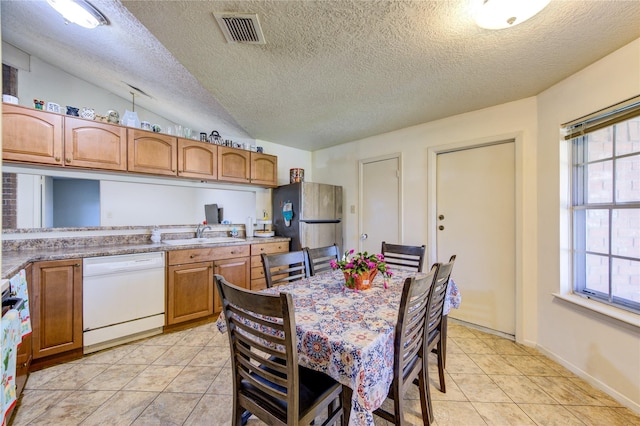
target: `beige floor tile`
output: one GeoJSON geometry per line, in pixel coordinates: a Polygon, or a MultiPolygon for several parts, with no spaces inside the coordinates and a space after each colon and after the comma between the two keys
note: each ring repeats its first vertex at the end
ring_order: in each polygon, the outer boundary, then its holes
{"type": "Polygon", "coordinates": [[[78,425],[113,395],[114,392],[108,391],[75,391],[55,405],[51,407],[36,419],[28,424],[33,425],[44,425],[48,426],[55,425],[78,425]]]}
{"type": "Polygon", "coordinates": [[[476,365],[468,355],[464,354],[447,353],[446,366],[446,371],[450,373],[473,374],[483,374],[482,369],[476,365]]]}
{"type": "Polygon", "coordinates": [[[458,324],[453,323],[449,321],[447,330],[447,334],[449,338],[476,338],[476,335],[472,331],[472,329],[458,324]]]}
{"type": "Polygon", "coordinates": [[[470,402],[444,401],[434,401],[432,402],[436,426],[477,426],[486,426],[486,423],[478,412],[470,402]]]}
{"type": "Polygon", "coordinates": [[[158,336],[153,337],[145,340],[140,343],[142,345],[165,346],[172,346],[176,344],[192,331],[190,330],[174,332],[158,336]]]}
{"type": "Polygon", "coordinates": [[[493,354],[496,352],[489,346],[488,346],[484,339],[474,338],[456,338],[455,342],[462,351],[467,354],[493,354]]]}
{"type": "Polygon", "coordinates": [[[448,354],[451,353],[464,353],[457,343],[457,339],[454,339],[449,336],[447,343],[447,347],[446,350],[448,354]]]}
{"type": "MultiPolygon", "coordinates": [[[[495,353],[505,355],[531,355],[531,353],[527,350],[525,346],[521,345],[509,340],[505,339],[492,339],[484,342],[493,349],[495,353]]],[[[536,352],[537,356],[540,354],[536,352]]]]}
{"type": "Polygon", "coordinates": [[[167,387],[164,392],[174,392],[197,393],[202,394],[206,392],[220,372],[220,368],[186,366],[174,379],[167,387]]]}
{"type": "Polygon", "coordinates": [[[75,364],[73,368],[65,371],[39,386],[40,389],[56,390],[61,389],[76,390],[81,388],[85,384],[108,368],[111,365],[105,364],[75,364]]]}
{"type": "Polygon", "coordinates": [[[623,407],[620,403],[605,393],[598,389],[591,386],[584,380],[572,375],[569,380],[583,391],[587,393],[591,396],[597,399],[601,404],[601,405],[615,407],[623,407]]]}
{"type": "MultiPolygon", "coordinates": [[[[138,426],[147,425],[151,426],[162,425],[182,425],[203,396],[201,394],[181,393],[162,393],[151,403],[132,424],[138,426]]],[[[214,417],[210,422],[215,423],[214,417]]]]}
{"type": "Polygon", "coordinates": [[[83,357],[80,363],[87,364],[113,364],[119,361],[133,352],[139,345],[129,344],[94,353],[83,357]]]}
{"type": "Polygon", "coordinates": [[[192,332],[182,338],[177,344],[181,345],[190,346],[205,346],[213,340],[215,335],[213,331],[206,331],[204,330],[200,331],[193,330],[192,332]]]}
{"type": "Polygon", "coordinates": [[[137,391],[152,391],[159,392],[163,391],[172,380],[185,368],[181,366],[162,366],[150,365],[124,387],[124,390],[137,391]]]}
{"type": "Polygon", "coordinates": [[[159,345],[153,345],[148,344],[144,345],[141,345],[136,348],[126,356],[120,359],[117,363],[126,364],[138,364],[149,365],[157,359],[168,350],[171,346],[159,345]]]}
{"type": "Polygon", "coordinates": [[[232,372],[232,368],[226,367],[222,368],[212,384],[207,391],[207,394],[232,395],[233,391],[232,372]]]}
{"type": "Polygon", "coordinates": [[[604,404],[596,398],[592,396],[589,390],[585,391],[569,378],[563,377],[548,377],[530,376],[530,379],[558,402],[565,405],[583,405],[602,406],[604,404]]]}
{"type": "Polygon", "coordinates": [[[553,404],[557,404],[558,403],[539,386],[525,376],[501,375],[492,375],[491,378],[514,402],[519,403],[553,404]]]}
{"type": "Polygon", "coordinates": [[[152,402],[158,396],[158,392],[130,391],[118,391],[83,422],[82,426],[104,425],[115,426],[126,426],[131,424],[152,402]]]}
{"type": "Polygon", "coordinates": [[[19,426],[26,425],[47,411],[54,407],[64,399],[73,393],[73,391],[61,391],[31,390],[27,388],[23,393],[17,405],[13,419],[12,426],[19,426]]]}
{"type": "Polygon", "coordinates": [[[67,363],[54,366],[48,368],[33,372],[29,374],[28,379],[25,385],[26,389],[38,389],[44,384],[48,382],[52,379],[73,368],[74,364],[67,363]]]}
{"type": "Polygon", "coordinates": [[[184,366],[190,363],[201,349],[201,347],[193,347],[178,345],[171,347],[151,364],[154,365],[172,365],[176,366],[179,365],[184,366]]]}
{"type": "Polygon", "coordinates": [[[183,425],[188,426],[211,426],[214,418],[217,425],[231,425],[233,405],[233,399],[231,395],[221,395],[205,394],[200,400],[183,425]]]}
{"type": "Polygon", "coordinates": [[[584,423],[582,422],[568,410],[563,406],[559,405],[539,404],[519,404],[520,408],[538,425],[543,426],[584,426],[584,423]]]}
{"type": "Polygon", "coordinates": [[[640,417],[634,414],[629,410],[625,408],[586,406],[567,406],[566,408],[576,417],[587,425],[590,426],[600,426],[604,425],[609,426],[636,426],[640,425],[640,417]]]}
{"type": "MultiPolygon", "coordinates": [[[[446,393],[440,392],[439,384],[437,376],[433,377],[430,377],[431,389],[430,389],[432,401],[438,400],[439,401],[468,401],[467,396],[463,393],[449,374],[445,372],[446,393]]],[[[416,396],[419,397],[418,393],[416,391],[416,396]]]]}
{"type": "Polygon", "coordinates": [[[479,375],[469,374],[451,374],[451,378],[470,401],[475,402],[513,402],[500,387],[493,382],[489,376],[483,374],[479,375]]]}
{"type": "Polygon", "coordinates": [[[519,408],[517,404],[513,403],[490,403],[472,402],[473,405],[488,425],[505,426],[535,425],[535,424],[524,411],[519,408]]]}
{"type": "Polygon", "coordinates": [[[507,362],[515,367],[523,374],[531,376],[557,376],[560,374],[548,365],[545,358],[541,356],[521,355],[503,355],[503,356],[507,362]]]}
{"type": "Polygon", "coordinates": [[[80,388],[84,390],[120,390],[128,383],[140,373],[147,368],[145,365],[137,365],[117,364],[109,367],[86,383],[80,388]]]}
{"type": "Polygon", "coordinates": [[[507,362],[505,358],[501,355],[493,354],[467,354],[482,370],[485,374],[514,375],[523,375],[520,371],[507,362]]]}
{"type": "Polygon", "coordinates": [[[230,351],[228,347],[210,346],[206,346],[196,354],[189,364],[192,366],[201,366],[219,368],[225,367],[230,359],[230,351]]]}

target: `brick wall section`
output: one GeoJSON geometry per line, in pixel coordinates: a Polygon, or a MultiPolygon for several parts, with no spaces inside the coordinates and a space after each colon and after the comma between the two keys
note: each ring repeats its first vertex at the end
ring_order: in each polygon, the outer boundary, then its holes
{"type": "Polygon", "coordinates": [[[15,173],[3,173],[2,182],[2,228],[5,229],[11,228],[12,229],[17,227],[17,178],[15,173]]]}

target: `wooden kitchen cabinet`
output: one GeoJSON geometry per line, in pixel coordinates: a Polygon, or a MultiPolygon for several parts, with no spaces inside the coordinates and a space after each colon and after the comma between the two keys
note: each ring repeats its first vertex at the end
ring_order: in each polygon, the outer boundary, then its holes
{"type": "Polygon", "coordinates": [[[283,242],[279,242],[256,244],[251,245],[251,280],[250,289],[253,291],[257,291],[266,288],[266,280],[264,276],[264,270],[261,257],[261,253],[270,254],[288,252],[289,250],[289,244],[288,240],[283,242]]]}
{"type": "Polygon", "coordinates": [[[251,169],[250,174],[251,184],[276,187],[277,185],[277,157],[271,155],[260,153],[251,152],[250,157],[251,169]]]}
{"type": "Polygon", "coordinates": [[[166,324],[171,325],[212,315],[214,311],[214,292],[213,267],[212,262],[202,262],[190,264],[173,266],[168,267],[167,307],[166,312],[166,324]]]}
{"type": "Polygon", "coordinates": [[[64,166],[71,166],[118,171],[127,171],[127,131],[125,127],[66,116],[64,120],[64,166]]]}
{"type": "Polygon", "coordinates": [[[195,178],[207,180],[217,180],[217,146],[209,143],[178,138],[178,176],[195,178]]]}
{"type": "Polygon", "coordinates": [[[250,161],[250,151],[228,147],[218,147],[218,180],[230,182],[249,183],[251,178],[250,174],[251,170],[250,161]]]}
{"type": "Polygon", "coordinates": [[[82,321],[82,259],[69,259],[71,260],[37,262],[33,264],[33,282],[31,296],[31,314],[33,334],[33,360],[78,349],[81,351],[83,346],[82,321]]]}
{"type": "Polygon", "coordinates": [[[249,245],[235,245],[233,246],[213,247],[170,251],[167,255],[167,297],[166,324],[169,326],[207,317],[219,312],[221,305],[215,289],[213,274],[218,273],[234,284],[249,289],[250,263],[250,252],[249,245]]]}
{"type": "Polygon", "coordinates": [[[177,138],[170,136],[152,132],[129,128],[127,131],[128,143],[128,171],[161,175],[177,176],[177,138]]]}
{"type": "Polygon", "coordinates": [[[8,104],[3,104],[2,143],[3,161],[12,161],[62,166],[63,146],[63,116],[19,106],[8,104]]]}

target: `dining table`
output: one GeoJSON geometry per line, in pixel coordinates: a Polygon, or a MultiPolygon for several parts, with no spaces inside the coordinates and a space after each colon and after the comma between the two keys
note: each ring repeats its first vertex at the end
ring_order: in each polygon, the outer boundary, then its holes
{"type": "MultiPolygon", "coordinates": [[[[291,294],[294,303],[299,365],[324,373],[352,390],[349,425],[374,425],[373,413],[386,399],[393,376],[394,352],[394,336],[403,284],[406,278],[417,273],[410,271],[394,271],[393,277],[385,278],[379,273],[375,278],[370,289],[357,291],[345,287],[345,279],[341,271],[337,270],[322,273],[287,284],[261,290],[262,293],[275,294],[286,292],[291,294]]],[[[221,332],[227,329],[222,315],[216,323],[221,332]]]]}

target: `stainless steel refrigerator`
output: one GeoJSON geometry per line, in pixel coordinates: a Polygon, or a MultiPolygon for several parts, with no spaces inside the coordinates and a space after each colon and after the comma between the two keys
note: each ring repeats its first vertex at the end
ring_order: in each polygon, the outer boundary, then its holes
{"type": "Polygon", "coordinates": [[[290,250],[295,251],[300,250],[305,247],[314,248],[337,244],[342,251],[342,187],[310,182],[300,182],[275,188],[272,193],[273,217],[273,225],[276,236],[291,237],[290,250]]]}

